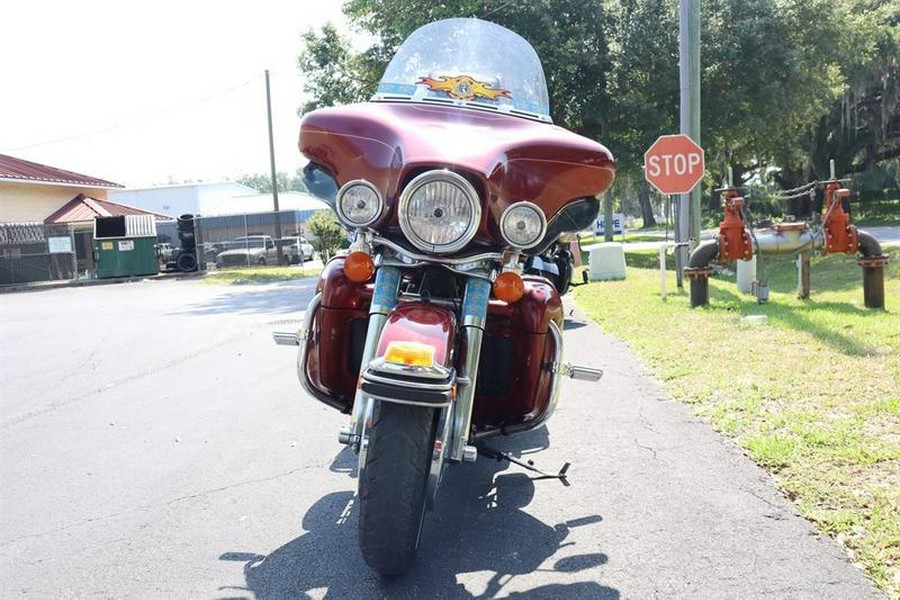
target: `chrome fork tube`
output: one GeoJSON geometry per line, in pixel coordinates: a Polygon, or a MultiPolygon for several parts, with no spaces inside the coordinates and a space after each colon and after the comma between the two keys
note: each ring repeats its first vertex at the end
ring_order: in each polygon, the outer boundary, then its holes
{"type": "Polygon", "coordinates": [[[462,324],[465,335],[465,359],[461,374],[457,379],[457,398],[453,408],[453,426],[450,457],[451,461],[462,462],[469,439],[480,355],[486,319],[491,283],[483,279],[470,277],[467,282],[462,311],[462,324]]]}
{"type": "MultiPolygon", "coordinates": [[[[369,320],[367,333],[360,366],[361,372],[365,369],[374,356],[381,333],[391,310],[396,306],[401,273],[399,268],[387,266],[382,266],[377,271],[374,290],[369,312],[369,320]]],[[[350,444],[355,450],[359,452],[361,439],[365,426],[365,421],[369,412],[368,405],[371,400],[367,397],[357,388],[354,399],[349,432],[342,432],[341,441],[350,444]]]]}

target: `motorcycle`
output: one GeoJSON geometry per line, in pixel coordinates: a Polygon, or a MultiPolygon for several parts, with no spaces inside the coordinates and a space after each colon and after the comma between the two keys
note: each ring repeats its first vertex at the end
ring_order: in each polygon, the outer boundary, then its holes
{"type": "Polygon", "coordinates": [[[445,467],[473,461],[481,454],[517,460],[484,447],[484,439],[528,431],[541,426],[554,412],[563,376],[598,381],[602,371],[563,362],[563,294],[568,290],[573,269],[568,236],[592,225],[599,211],[598,195],[610,188],[616,174],[613,155],[602,145],[552,124],[545,78],[537,53],[523,38],[499,25],[476,19],[449,19],[428,24],[415,31],[398,49],[370,102],[316,110],[304,116],[298,146],[309,162],[303,173],[308,190],[327,201],[354,239],[349,249],[326,263],[299,333],[275,333],[276,343],[299,346],[297,373],[302,386],[312,398],[351,416],[338,439],[358,453],[359,544],[366,563],[382,575],[397,575],[409,569],[418,547],[426,510],[433,508],[445,467]]]}

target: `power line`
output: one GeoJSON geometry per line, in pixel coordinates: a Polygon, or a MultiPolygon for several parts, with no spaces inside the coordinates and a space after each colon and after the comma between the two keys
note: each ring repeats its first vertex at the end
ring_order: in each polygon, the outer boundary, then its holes
{"type": "Polygon", "coordinates": [[[247,80],[212,93],[159,111],[148,113],[132,119],[89,131],[8,149],[3,152],[15,152],[74,140],[111,131],[154,119],[164,115],[182,110],[192,105],[199,104],[215,99],[243,88],[258,80],[262,77],[258,75],[247,80]]]}
{"type": "Polygon", "coordinates": [[[482,14],[479,18],[485,19],[489,16],[506,8],[513,4],[515,0],[507,0],[507,1],[482,14]]]}

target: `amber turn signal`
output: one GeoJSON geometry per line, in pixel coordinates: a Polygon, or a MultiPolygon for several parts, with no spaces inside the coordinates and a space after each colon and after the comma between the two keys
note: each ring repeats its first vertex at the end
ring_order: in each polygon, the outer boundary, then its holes
{"type": "Polygon", "coordinates": [[[419,367],[432,367],[434,363],[434,348],[427,344],[411,341],[391,341],[388,345],[383,359],[387,362],[395,364],[419,367]]]}
{"type": "Polygon", "coordinates": [[[347,278],[356,283],[363,283],[369,281],[372,277],[375,271],[375,266],[372,257],[366,253],[357,251],[358,252],[351,252],[346,258],[343,266],[344,272],[347,278]]]}
{"type": "Polygon", "coordinates": [[[508,303],[513,303],[518,301],[523,295],[525,290],[523,280],[519,274],[511,271],[507,271],[499,275],[495,280],[492,287],[493,293],[495,297],[508,303]]]}

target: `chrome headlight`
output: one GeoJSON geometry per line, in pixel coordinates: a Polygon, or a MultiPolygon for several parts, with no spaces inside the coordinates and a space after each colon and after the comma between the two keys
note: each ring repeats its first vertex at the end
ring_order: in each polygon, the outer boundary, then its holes
{"type": "Polygon", "coordinates": [[[451,253],[463,248],[474,236],[480,223],[481,209],[479,198],[475,189],[464,177],[450,171],[437,170],[424,173],[413,179],[401,193],[398,210],[400,226],[404,234],[411,243],[423,251],[435,253],[451,253]]]}
{"type": "Polygon", "coordinates": [[[500,221],[500,230],[503,237],[511,246],[521,249],[528,249],[539,243],[546,233],[547,223],[542,209],[532,202],[522,201],[509,206],[504,212],[500,221]]]}
{"type": "Polygon", "coordinates": [[[364,180],[353,180],[342,186],[337,195],[336,208],[337,215],[344,224],[352,228],[364,227],[370,225],[379,219],[382,214],[384,203],[380,193],[372,184],[364,180]]]}

